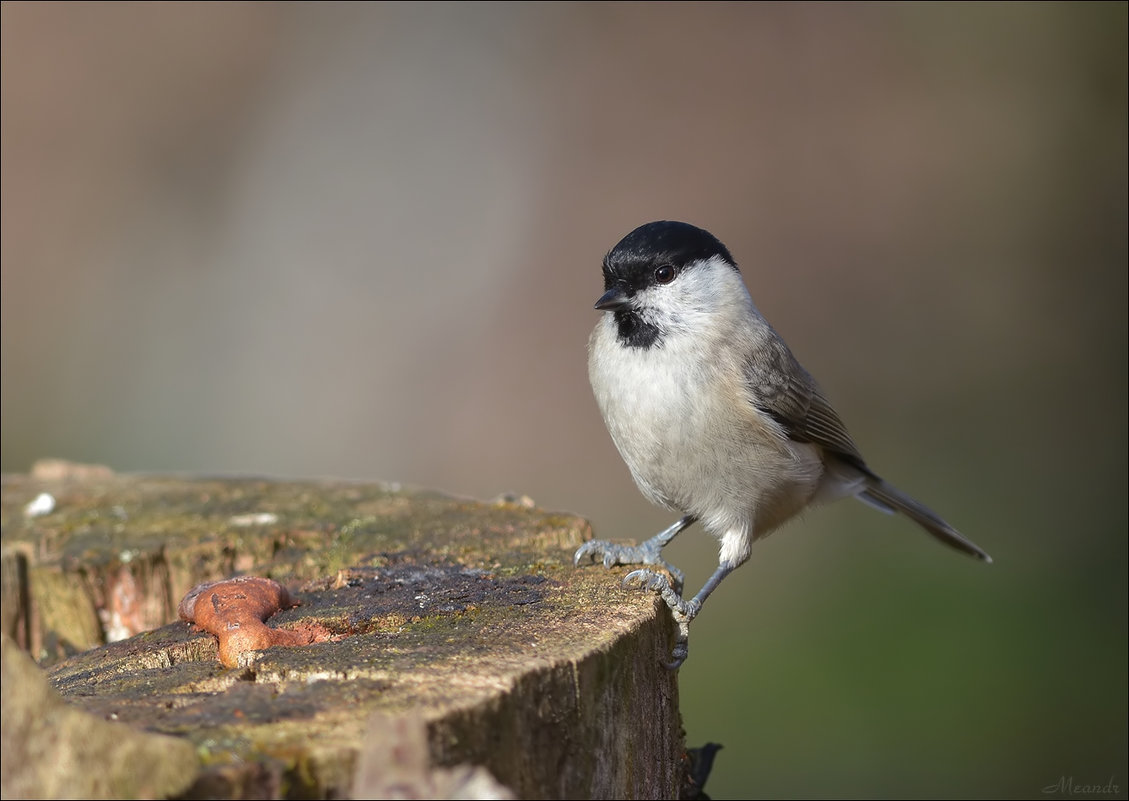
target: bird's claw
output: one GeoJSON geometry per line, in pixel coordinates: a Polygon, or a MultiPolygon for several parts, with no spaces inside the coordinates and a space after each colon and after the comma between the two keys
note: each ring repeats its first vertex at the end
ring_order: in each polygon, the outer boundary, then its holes
{"type": "Polygon", "coordinates": [[[667,593],[675,594],[668,579],[664,576],[649,569],[637,569],[627,574],[622,581],[624,587],[636,582],[641,589],[648,589],[660,595],[667,593]]]}
{"type": "Polygon", "coordinates": [[[621,563],[619,559],[625,555],[624,551],[629,550],[628,546],[623,546],[600,540],[589,540],[580,546],[574,555],[574,566],[580,566],[582,562],[586,560],[590,563],[601,561],[606,569],[621,563]]]}
{"type": "Polygon", "coordinates": [[[651,570],[640,569],[630,572],[623,580],[624,587],[637,582],[641,588],[649,590],[659,595],[670,609],[679,630],[672,653],[671,662],[664,663],[667,668],[673,670],[681,666],[688,655],[688,629],[690,621],[696,616],[702,604],[696,598],[686,602],[671,585],[666,577],[651,570]]]}
{"type": "Polygon", "coordinates": [[[694,599],[687,601],[683,599],[677,587],[672,585],[671,581],[664,575],[648,569],[638,569],[626,575],[623,580],[623,587],[633,583],[638,583],[640,587],[656,593],[665,601],[677,621],[684,620],[688,623],[697,613],[701,604],[694,599]]]}
{"type": "MultiPolygon", "coordinates": [[[[680,592],[683,586],[684,578],[683,572],[663,559],[660,554],[662,545],[651,540],[637,546],[624,545],[601,540],[589,540],[579,547],[574,556],[574,565],[579,566],[586,560],[590,563],[600,561],[606,569],[618,565],[652,565],[660,567],[670,574],[676,591],[680,592]]],[[[633,571],[650,573],[652,571],[633,571]]]]}
{"type": "Polygon", "coordinates": [[[636,546],[623,545],[600,540],[591,540],[582,544],[574,554],[574,563],[577,567],[583,562],[593,563],[601,560],[606,569],[618,565],[648,565],[660,568],[665,574],[646,568],[631,571],[622,579],[624,587],[634,583],[659,595],[670,609],[679,629],[672,652],[671,661],[663,664],[672,671],[682,665],[688,654],[688,626],[691,619],[696,616],[701,606],[701,600],[697,597],[688,601],[683,600],[681,594],[684,582],[684,573],[661,557],[662,548],[678,530],[687,524],[684,519],[678,529],[673,528],[636,546]]]}
{"type": "Polygon", "coordinates": [[[675,670],[679,668],[688,656],[688,634],[680,629],[680,633],[676,640],[672,653],[672,658],[670,662],[663,662],[664,666],[670,670],[675,670]]]}

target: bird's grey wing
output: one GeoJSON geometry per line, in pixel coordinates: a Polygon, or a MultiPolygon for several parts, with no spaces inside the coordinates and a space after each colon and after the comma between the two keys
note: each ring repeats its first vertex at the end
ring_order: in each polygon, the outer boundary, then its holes
{"type": "Polygon", "coordinates": [[[795,441],[814,444],[861,473],[866,481],[855,496],[860,500],[886,513],[901,512],[948,545],[990,563],[991,557],[928,508],[883,480],[866,465],[844,425],[812,377],[798,363],[781,340],[773,340],[754,350],[747,362],[745,376],[751,401],[757,409],[777,422],[789,438],[795,441]]]}
{"type": "Polygon", "coordinates": [[[834,454],[868,475],[872,475],[842,421],[809,373],[799,364],[782,340],[773,337],[754,350],[745,364],[745,379],[752,403],[761,412],[768,415],[780,425],[789,438],[797,442],[810,443],[834,454]]]}

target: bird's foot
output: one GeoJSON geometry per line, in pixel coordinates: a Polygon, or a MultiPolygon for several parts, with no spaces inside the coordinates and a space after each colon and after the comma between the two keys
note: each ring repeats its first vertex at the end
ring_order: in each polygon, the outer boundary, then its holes
{"type": "MultiPolygon", "coordinates": [[[[683,572],[662,558],[661,549],[665,543],[656,537],[636,546],[624,545],[601,540],[590,540],[581,545],[574,555],[574,564],[578,566],[585,561],[593,563],[601,560],[605,568],[610,568],[616,565],[653,565],[661,568],[671,575],[675,596],[681,591],[684,580],[683,572]]],[[[659,575],[647,569],[632,572],[629,577],[639,573],[646,573],[657,577],[659,575]]],[[[672,586],[668,581],[666,585],[668,589],[672,586]]]]}
{"type": "Polygon", "coordinates": [[[697,597],[687,601],[682,598],[678,588],[672,586],[667,577],[648,569],[641,569],[630,572],[623,580],[624,586],[634,583],[659,595],[670,609],[679,630],[672,653],[672,662],[665,663],[667,668],[673,670],[681,666],[688,655],[688,632],[689,622],[700,612],[701,602],[697,597]]]}

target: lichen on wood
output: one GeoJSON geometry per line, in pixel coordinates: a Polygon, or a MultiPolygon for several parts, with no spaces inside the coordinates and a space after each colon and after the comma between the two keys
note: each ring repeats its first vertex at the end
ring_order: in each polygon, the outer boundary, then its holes
{"type": "MultiPolygon", "coordinates": [[[[194,745],[201,769],[187,795],[221,797],[261,793],[281,797],[326,797],[348,794],[373,720],[419,719],[425,727],[431,768],[479,765],[519,797],[677,797],[684,779],[684,751],[675,675],[662,667],[673,637],[669,616],[650,594],[619,588],[613,572],[573,569],[570,554],[592,533],[583,519],[505,502],[487,504],[380,484],[101,475],[83,480],[7,476],[3,483],[3,549],[24,554],[27,584],[78,576],[87,615],[104,622],[124,570],[138,591],[161,601],[133,603],[152,627],[127,639],[70,656],[48,668],[52,685],[73,705],[146,731],[183,737],[194,745]],[[327,641],[258,651],[229,670],[218,664],[215,638],[173,621],[176,603],[193,585],[238,574],[268,577],[282,583],[301,604],[273,616],[269,626],[290,631],[318,625],[333,635],[327,641]],[[22,510],[43,491],[57,501],[49,513],[26,517],[22,510]]],[[[26,632],[38,620],[43,644],[69,640],[45,608],[30,601],[17,617],[26,632]]],[[[6,569],[4,593],[35,598],[35,589],[11,587],[6,569]]]]}

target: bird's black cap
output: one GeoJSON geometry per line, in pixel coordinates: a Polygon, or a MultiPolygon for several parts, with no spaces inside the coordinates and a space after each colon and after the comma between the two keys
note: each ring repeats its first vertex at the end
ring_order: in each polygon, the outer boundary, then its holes
{"type": "Polygon", "coordinates": [[[688,223],[672,221],[655,221],[638,227],[622,239],[607,255],[604,260],[605,279],[612,276],[626,278],[639,269],[667,262],[679,269],[694,261],[703,261],[719,255],[736,268],[735,263],[728,249],[711,233],[688,223]]]}

